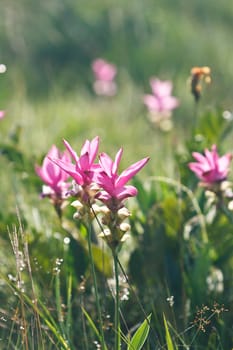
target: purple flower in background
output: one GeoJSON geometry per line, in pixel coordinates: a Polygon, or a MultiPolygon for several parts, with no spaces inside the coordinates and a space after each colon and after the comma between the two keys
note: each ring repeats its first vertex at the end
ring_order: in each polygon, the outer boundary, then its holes
{"type": "Polygon", "coordinates": [[[149,118],[151,122],[159,125],[161,129],[165,131],[169,131],[172,127],[172,123],[170,119],[172,112],[179,104],[179,102],[177,98],[171,95],[172,91],[172,81],[162,81],[156,78],[150,79],[150,83],[152,90],[152,94],[148,94],[144,95],[143,100],[149,111],[149,118]]]}
{"type": "Polygon", "coordinates": [[[38,176],[42,179],[46,186],[43,187],[42,196],[48,196],[52,198],[64,198],[69,187],[70,187],[70,183],[66,182],[69,176],[69,175],[57,166],[51,161],[51,158],[55,158],[59,159],[64,162],[70,162],[70,157],[67,151],[61,153],[55,145],[53,145],[44,159],[41,167],[37,165],[35,166],[35,170],[38,176]]]}
{"type": "MultiPolygon", "coordinates": [[[[0,74],[5,73],[7,69],[6,65],[4,64],[0,64],[0,74]]],[[[5,116],[5,111],[0,110],[0,120],[4,118],[5,116]]]]}
{"type": "Polygon", "coordinates": [[[112,211],[119,209],[122,205],[122,201],[128,197],[132,197],[137,195],[137,190],[134,186],[126,185],[126,183],[142,169],[145,165],[148,162],[149,158],[145,158],[135,163],[122,172],[119,176],[117,173],[118,169],[121,158],[122,157],[123,149],[121,148],[117,153],[114,161],[105,153],[101,153],[99,162],[102,170],[95,174],[95,179],[96,183],[103,189],[98,193],[96,197],[108,206],[112,211]]]}
{"type": "Polygon", "coordinates": [[[98,171],[99,165],[94,163],[95,159],[97,155],[99,143],[99,137],[95,137],[92,141],[86,140],[83,145],[81,149],[81,153],[79,157],[67,141],[65,139],[64,142],[65,146],[70,155],[75,162],[75,164],[72,163],[70,159],[66,160],[67,159],[60,159],[55,157],[51,157],[51,160],[59,167],[73,178],[77,184],[83,187],[90,185],[92,182],[93,176],[95,171],[98,171]]]}
{"type": "Polygon", "coordinates": [[[95,81],[93,85],[93,88],[97,95],[99,95],[112,96],[116,94],[117,88],[116,84],[114,80],[117,73],[117,69],[115,65],[112,64],[101,58],[98,58],[92,62],[92,69],[95,77],[95,81]]]}
{"type": "Polygon", "coordinates": [[[227,178],[229,171],[229,167],[232,157],[232,155],[228,153],[221,157],[220,158],[218,154],[216,145],[213,145],[210,152],[207,148],[204,152],[204,155],[200,153],[195,152],[191,153],[197,162],[189,163],[189,167],[204,184],[210,185],[221,182],[227,178]]]}

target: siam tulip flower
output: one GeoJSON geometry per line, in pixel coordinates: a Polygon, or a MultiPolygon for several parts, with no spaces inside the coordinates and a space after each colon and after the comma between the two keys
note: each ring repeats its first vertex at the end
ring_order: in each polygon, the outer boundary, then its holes
{"type": "Polygon", "coordinates": [[[5,116],[5,111],[0,111],[0,120],[4,118],[5,116]]]}
{"type": "Polygon", "coordinates": [[[96,157],[98,152],[99,141],[99,137],[97,135],[92,141],[86,140],[83,145],[81,151],[80,158],[76,153],[70,145],[65,139],[64,142],[65,146],[75,163],[75,164],[68,160],[68,161],[61,159],[53,157],[51,160],[74,179],[77,184],[83,187],[90,185],[92,182],[93,176],[95,171],[99,170],[99,165],[94,163],[96,157]]]}
{"type": "Polygon", "coordinates": [[[119,176],[117,173],[118,169],[121,158],[122,157],[123,149],[121,148],[117,153],[114,161],[105,153],[101,153],[99,162],[102,169],[103,170],[96,173],[95,178],[96,183],[103,189],[95,196],[100,200],[108,206],[110,210],[115,211],[122,207],[122,201],[129,197],[137,196],[137,190],[134,186],[126,185],[126,183],[142,169],[145,165],[148,162],[149,158],[145,158],[135,163],[122,172],[119,176]]]}
{"type": "Polygon", "coordinates": [[[205,150],[204,155],[196,152],[191,153],[197,162],[189,163],[189,167],[196,175],[200,179],[204,185],[210,186],[219,183],[223,181],[227,178],[229,171],[229,167],[232,157],[232,155],[228,153],[221,157],[220,158],[218,154],[216,145],[213,145],[210,152],[208,149],[205,150]]]}
{"type": "Polygon", "coordinates": [[[50,159],[54,157],[66,162],[70,162],[70,157],[67,152],[61,153],[55,145],[53,145],[44,159],[43,163],[41,167],[37,165],[35,166],[35,170],[37,174],[43,181],[47,185],[43,187],[43,191],[42,195],[51,197],[55,200],[64,198],[70,185],[70,184],[66,182],[69,176],[68,174],[54,164],[50,159]]]}
{"type": "Polygon", "coordinates": [[[151,78],[150,83],[152,90],[153,95],[144,95],[144,103],[148,108],[149,112],[155,113],[166,116],[170,116],[173,109],[177,108],[179,104],[179,100],[171,95],[172,91],[172,82],[170,81],[162,81],[156,78],[151,78]]]}
{"type": "Polygon", "coordinates": [[[191,70],[191,91],[197,103],[201,96],[202,86],[202,81],[204,78],[204,82],[208,84],[211,82],[211,76],[210,78],[211,70],[208,66],[203,66],[205,67],[193,67],[191,70]]]}
{"type": "Polygon", "coordinates": [[[117,69],[115,65],[112,64],[101,58],[97,58],[99,59],[94,60],[92,64],[92,69],[95,77],[95,81],[93,85],[93,88],[97,95],[113,96],[116,94],[117,88],[116,84],[114,80],[117,73],[117,69]]]}

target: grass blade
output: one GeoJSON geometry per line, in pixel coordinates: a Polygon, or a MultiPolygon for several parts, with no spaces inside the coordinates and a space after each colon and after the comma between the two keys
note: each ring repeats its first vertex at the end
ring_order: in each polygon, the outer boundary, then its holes
{"type": "Polygon", "coordinates": [[[144,321],[138,329],[132,338],[128,346],[127,350],[140,350],[143,346],[148,336],[150,327],[150,323],[151,315],[149,315],[144,321]]]}

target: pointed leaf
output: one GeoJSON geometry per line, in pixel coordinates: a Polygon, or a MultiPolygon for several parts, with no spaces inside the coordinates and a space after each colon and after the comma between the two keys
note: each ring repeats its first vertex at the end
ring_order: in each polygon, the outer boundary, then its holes
{"type": "Polygon", "coordinates": [[[165,330],[165,334],[167,346],[167,350],[175,350],[170,334],[167,323],[165,316],[166,315],[163,315],[164,321],[165,330]]]}
{"type": "Polygon", "coordinates": [[[150,327],[150,323],[151,315],[149,315],[144,321],[141,325],[137,330],[131,340],[128,346],[127,350],[141,350],[148,336],[150,327]]]}

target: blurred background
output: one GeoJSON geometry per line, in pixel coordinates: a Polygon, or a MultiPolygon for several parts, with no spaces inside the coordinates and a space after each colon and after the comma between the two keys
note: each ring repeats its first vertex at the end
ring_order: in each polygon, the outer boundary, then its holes
{"type": "Polygon", "coordinates": [[[34,98],[48,94],[54,86],[58,86],[64,93],[78,89],[89,89],[92,79],[90,64],[97,57],[103,57],[115,63],[121,71],[122,85],[126,74],[139,86],[147,86],[148,78],[152,75],[175,80],[176,84],[176,93],[180,95],[184,94],[185,84],[191,67],[207,65],[212,68],[214,84],[213,89],[220,103],[227,107],[232,103],[232,83],[233,74],[232,57],[233,49],[231,44],[233,25],[232,19],[233,11],[230,1],[214,2],[210,0],[201,1],[167,0],[131,0],[127,1],[101,0],[93,2],[87,2],[83,0],[43,0],[39,2],[27,0],[1,0],[0,27],[0,61],[8,66],[8,72],[4,79],[1,76],[1,101],[8,94],[8,101],[19,89],[34,98]]]}
{"type": "Polygon", "coordinates": [[[152,157],[147,171],[153,174],[156,168],[157,175],[174,175],[173,154],[174,147],[179,149],[180,141],[190,136],[187,126],[192,125],[195,113],[194,99],[190,92],[190,71],[193,66],[207,66],[211,68],[212,83],[205,88],[199,106],[200,113],[216,109],[232,111],[233,107],[232,95],[233,67],[232,63],[233,49],[231,44],[233,27],[233,9],[229,1],[214,2],[210,0],[185,1],[181,0],[128,0],[102,0],[91,2],[80,0],[43,0],[39,1],[21,0],[1,0],[0,23],[0,63],[7,65],[7,72],[0,75],[0,109],[6,111],[6,116],[1,122],[0,134],[2,141],[8,142],[10,138],[17,139],[18,145],[22,151],[38,160],[42,154],[46,154],[52,143],[56,143],[58,147],[62,147],[62,138],[66,138],[78,149],[85,139],[99,135],[109,153],[114,152],[123,144],[127,150],[124,155],[123,166],[146,155],[152,157]],[[175,131],[168,136],[160,133],[148,122],[147,111],[143,102],[143,95],[151,91],[149,80],[153,75],[163,80],[167,79],[173,82],[172,94],[180,100],[180,107],[173,112],[175,131]],[[116,65],[118,70],[116,80],[118,87],[117,95],[111,98],[97,97],[92,88],[94,79],[91,64],[96,57],[101,57],[116,65]]]}
{"type": "Polygon", "coordinates": [[[92,138],[98,134],[108,147],[107,151],[115,152],[118,146],[124,145],[127,150],[126,162],[148,155],[153,158],[148,168],[154,173],[154,168],[158,169],[159,174],[174,174],[172,150],[179,147],[180,141],[191,136],[186,125],[192,125],[195,113],[194,99],[190,92],[190,71],[193,66],[210,66],[212,82],[203,92],[203,96],[199,104],[199,114],[212,110],[233,110],[232,94],[233,68],[232,62],[233,48],[231,44],[233,27],[233,9],[229,1],[214,2],[210,0],[201,1],[167,0],[128,0],[101,0],[93,2],[87,2],[83,0],[42,0],[38,2],[27,0],[1,0],[0,23],[0,63],[7,65],[7,72],[0,75],[0,110],[6,110],[6,117],[1,121],[1,140],[8,140],[9,135],[17,138],[22,151],[37,158],[46,153],[53,143],[62,146],[61,138],[66,138],[79,148],[85,138],[92,138]],[[167,79],[173,82],[172,94],[180,100],[180,107],[174,111],[173,119],[176,130],[168,137],[154,129],[147,117],[147,111],[143,102],[143,95],[150,92],[149,79],[153,76],[163,80],[167,79]],[[117,95],[111,98],[103,98],[95,95],[92,84],[94,80],[91,64],[99,56],[116,65],[118,70],[116,78],[118,89],[117,95]]]}

